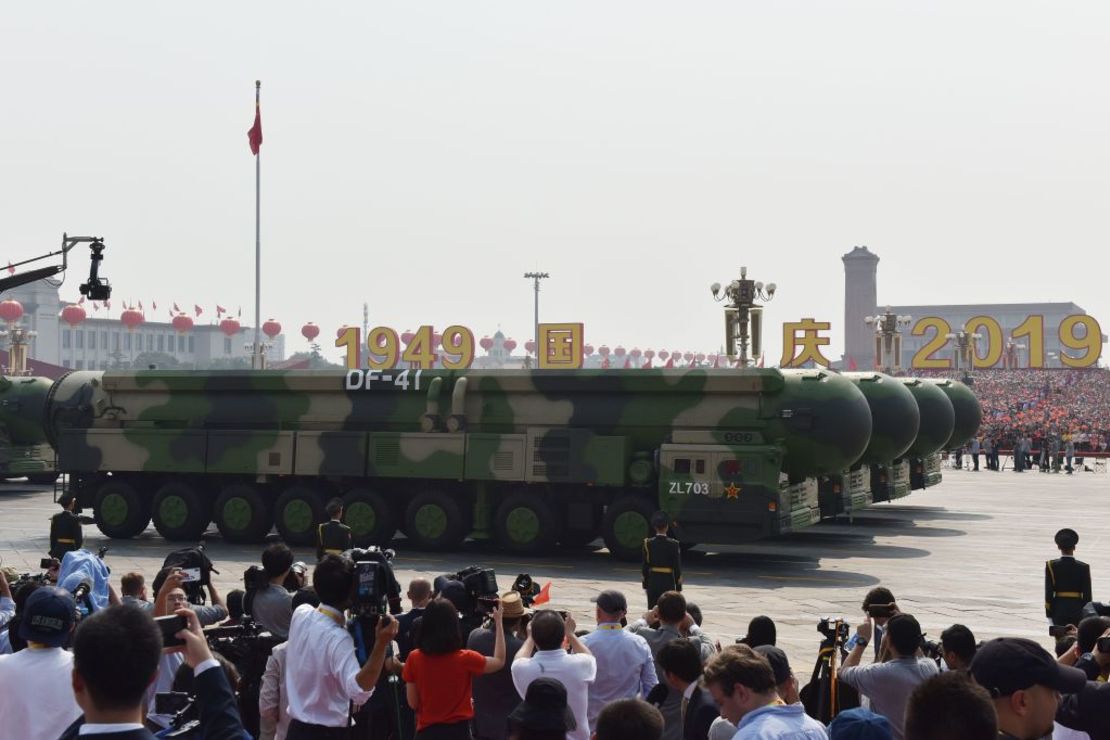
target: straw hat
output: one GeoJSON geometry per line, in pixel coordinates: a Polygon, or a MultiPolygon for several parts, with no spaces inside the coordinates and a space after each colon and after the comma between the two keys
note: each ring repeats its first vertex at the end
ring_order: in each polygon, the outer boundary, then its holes
{"type": "Polygon", "coordinates": [[[501,604],[503,611],[503,619],[522,618],[527,612],[525,608],[520,594],[514,590],[501,595],[501,604]]]}

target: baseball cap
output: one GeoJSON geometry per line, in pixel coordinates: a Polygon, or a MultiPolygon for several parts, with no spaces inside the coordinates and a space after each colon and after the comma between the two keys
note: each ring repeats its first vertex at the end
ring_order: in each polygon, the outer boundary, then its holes
{"type": "Polygon", "coordinates": [[[529,730],[540,732],[563,732],[576,729],[576,723],[573,713],[568,705],[566,687],[555,678],[542,677],[534,680],[528,685],[524,700],[510,714],[508,718],[510,723],[529,730]]]}
{"type": "Polygon", "coordinates": [[[628,609],[626,598],[620,591],[614,590],[604,590],[590,600],[596,603],[601,610],[609,614],[616,614],[622,612],[626,612],[628,609]]]}
{"type": "Polygon", "coordinates": [[[52,647],[61,647],[66,641],[75,620],[76,607],[72,595],[64,589],[51,586],[45,586],[36,589],[28,598],[23,608],[23,615],[20,622],[19,637],[29,642],[37,642],[52,647]]]}
{"type": "Polygon", "coordinates": [[[767,659],[771,666],[773,671],[775,684],[779,685],[787,681],[791,675],[791,670],[786,653],[781,649],[777,647],[769,645],[761,645],[754,648],[754,651],[767,659]]]}
{"type": "Polygon", "coordinates": [[[1087,682],[1086,674],[1081,670],[1060,664],[1043,648],[1031,640],[1023,638],[996,638],[985,643],[977,652],[972,661],[970,670],[975,680],[995,697],[1007,696],[1035,685],[1042,685],[1066,694],[1081,691],[1087,682]]]}
{"type": "Polygon", "coordinates": [[[830,740],[891,740],[893,736],[893,729],[888,719],[865,708],[856,708],[840,712],[828,726],[830,740]]]}

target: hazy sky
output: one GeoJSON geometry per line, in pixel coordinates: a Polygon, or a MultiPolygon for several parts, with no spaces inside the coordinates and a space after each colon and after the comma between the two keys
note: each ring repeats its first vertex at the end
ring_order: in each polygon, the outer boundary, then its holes
{"type": "MultiPolygon", "coordinates": [[[[329,346],[336,326],[360,322],[362,301],[370,302],[372,325],[466,324],[480,336],[500,328],[522,341],[531,337],[532,291],[522,272],[538,268],[552,273],[541,294],[541,319],[584,322],[591,343],[687,350],[718,347],[723,322],[706,286],[733,278],[741,265],[781,288],[767,312],[769,360],[777,359],[780,323],[810,315],[833,322],[832,355],[842,349],[843,277],[840,256],[859,243],[879,254],[879,301],[901,304],[1074,300],[1110,329],[1106,202],[1110,192],[1110,6],[1105,2],[592,2],[248,3],[57,2],[9,4],[0,20],[0,219],[4,259],[18,260],[57,246],[62,232],[103,234],[109,246],[104,269],[118,298],[166,303],[242,306],[245,322],[253,314],[254,164],[247,144],[256,78],[263,80],[263,314],[285,322],[291,351],[304,347],[296,328],[313,319],[329,346]]],[[[73,298],[88,266],[83,252],[62,293],[73,298]]]]}

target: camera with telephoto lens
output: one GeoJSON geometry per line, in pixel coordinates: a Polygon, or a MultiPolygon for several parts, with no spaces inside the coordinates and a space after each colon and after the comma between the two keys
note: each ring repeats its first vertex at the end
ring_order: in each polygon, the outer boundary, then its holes
{"type": "Polygon", "coordinates": [[[492,612],[499,598],[499,591],[496,576],[495,569],[472,565],[456,573],[443,576],[447,579],[461,583],[465,591],[465,604],[457,604],[462,615],[472,614],[486,615],[492,612]]]}
{"type": "Polygon", "coordinates": [[[943,659],[943,646],[941,642],[937,641],[928,640],[924,633],[921,639],[920,648],[925,656],[940,665],[943,659]]]}
{"type": "Polygon", "coordinates": [[[531,574],[523,573],[518,575],[510,590],[517,592],[520,596],[524,608],[532,608],[535,598],[540,594],[541,590],[540,586],[534,582],[530,575],[531,574]]]}
{"type": "Polygon", "coordinates": [[[171,738],[176,737],[191,737],[199,727],[199,711],[194,694],[183,692],[171,691],[167,692],[159,692],[154,695],[154,714],[170,717],[170,723],[165,733],[160,733],[159,737],[171,738]]]}
{"type": "Polygon", "coordinates": [[[818,622],[817,629],[831,644],[842,645],[849,639],[850,628],[846,620],[840,617],[824,617],[818,622]]]}
{"type": "Polygon", "coordinates": [[[352,587],[351,612],[354,617],[364,619],[371,627],[375,626],[381,615],[388,613],[399,613],[400,603],[400,587],[396,580],[391,564],[396,552],[392,550],[372,546],[365,548],[351,550],[344,554],[354,562],[354,575],[352,587]]]}

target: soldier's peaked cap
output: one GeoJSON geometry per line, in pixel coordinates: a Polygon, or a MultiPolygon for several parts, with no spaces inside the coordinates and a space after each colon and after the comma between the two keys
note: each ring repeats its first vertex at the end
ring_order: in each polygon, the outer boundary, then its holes
{"type": "Polygon", "coordinates": [[[1056,533],[1055,538],[1055,542],[1057,546],[1063,549],[1070,549],[1075,547],[1079,540],[1079,536],[1075,530],[1068,528],[1063,528],[1056,533]]]}

